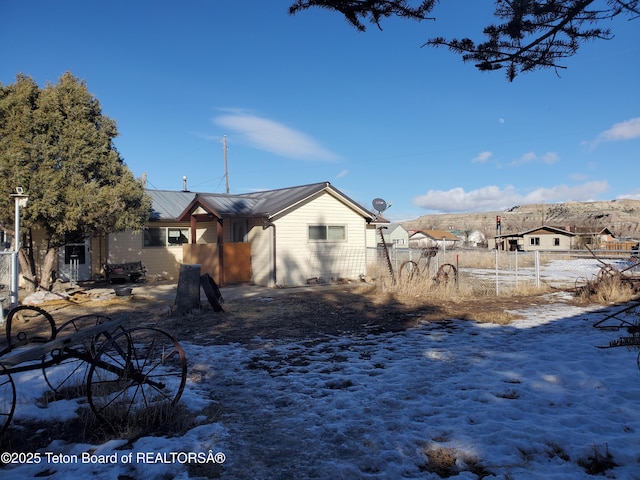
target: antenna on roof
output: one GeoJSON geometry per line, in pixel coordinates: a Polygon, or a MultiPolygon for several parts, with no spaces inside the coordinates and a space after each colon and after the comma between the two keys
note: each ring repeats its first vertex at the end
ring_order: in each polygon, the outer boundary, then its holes
{"type": "Polygon", "coordinates": [[[226,134],[225,136],[224,134],[222,144],[223,142],[223,147],[224,165],[225,169],[226,191],[227,196],[229,193],[229,181],[228,168],[227,157],[227,153],[226,134]]]}

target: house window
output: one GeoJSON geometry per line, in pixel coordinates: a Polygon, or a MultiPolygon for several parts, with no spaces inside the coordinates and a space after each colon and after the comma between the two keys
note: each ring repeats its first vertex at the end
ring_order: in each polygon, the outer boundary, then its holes
{"type": "Polygon", "coordinates": [[[167,231],[168,245],[181,245],[188,242],[188,237],[189,233],[188,229],[184,228],[168,228],[167,231]]]}
{"type": "Polygon", "coordinates": [[[64,250],[65,248],[64,254],[65,252],[64,263],[67,265],[71,264],[71,260],[77,260],[79,265],[83,265],[86,263],[85,256],[85,248],[84,244],[77,244],[75,245],[65,245],[64,250]]]}
{"type": "Polygon", "coordinates": [[[557,247],[560,246],[560,238],[558,237],[554,237],[553,240],[553,245],[557,247]]]}
{"type": "Polygon", "coordinates": [[[308,235],[309,241],[346,241],[346,226],[342,225],[341,226],[333,225],[310,225],[308,228],[308,235]]]}
{"type": "Polygon", "coordinates": [[[531,237],[530,240],[530,245],[533,246],[539,246],[540,244],[540,238],[538,237],[531,237]]]}
{"type": "Polygon", "coordinates": [[[188,242],[188,236],[189,232],[187,228],[150,227],[144,230],[144,238],[143,243],[144,247],[161,247],[181,245],[188,242]]]}
{"type": "Polygon", "coordinates": [[[64,264],[69,265],[72,259],[77,260],[79,265],[84,265],[86,261],[85,256],[85,239],[82,233],[65,234],[64,259],[64,264]]]}
{"type": "Polygon", "coordinates": [[[248,221],[245,219],[243,220],[233,221],[231,225],[232,227],[232,235],[231,242],[247,242],[248,221]]]}

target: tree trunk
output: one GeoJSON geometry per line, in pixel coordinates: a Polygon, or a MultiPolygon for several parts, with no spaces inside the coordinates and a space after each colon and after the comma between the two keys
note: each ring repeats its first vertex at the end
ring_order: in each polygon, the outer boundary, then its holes
{"type": "Polygon", "coordinates": [[[35,273],[35,266],[32,260],[31,256],[28,255],[24,248],[20,248],[18,253],[19,269],[19,273],[25,281],[24,284],[24,288],[27,293],[31,293],[35,292],[37,287],[38,283],[35,273]]]}
{"type": "Polygon", "coordinates": [[[200,277],[201,265],[197,264],[182,264],[180,267],[179,278],[175,303],[177,313],[182,314],[201,309],[200,298],[200,277]]]}
{"type": "Polygon", "coordinates": [[[51,290],[52,284],[52,275],[57,258],[58,253],[58,249],[53,247],[49,247],[46,252],[42,268],[40,283],[40,287],[46,290],[51,290]]]}

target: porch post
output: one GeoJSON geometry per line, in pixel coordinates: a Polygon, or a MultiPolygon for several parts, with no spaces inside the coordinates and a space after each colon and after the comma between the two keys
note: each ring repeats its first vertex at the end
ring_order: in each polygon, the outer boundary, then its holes
{"type": "Polygon", "coordinates": [[[223,226],[222,219],[218,217],[217,222],[217,238],[218,252],[219,268],[219,272],[218,285],[224,285],[225,278],[224,277],[224,271],[225,267],[224,263],[223,240],[223,226]]]}
{"type": "Polygon", "coordinates": [[[197,220],[195,216],[196,215],[191,215],[190,218],[190,230],[191,242],[189,243],[195,244],[196,242],[197,230],[197,220]]]}

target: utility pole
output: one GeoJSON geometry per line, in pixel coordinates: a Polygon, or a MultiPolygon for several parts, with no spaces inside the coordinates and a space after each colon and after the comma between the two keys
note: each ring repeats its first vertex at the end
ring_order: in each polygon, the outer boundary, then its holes
{"type": "Polygon", "coordinates": [[[228,169],[227,156],[227,152],[226,135],[224,135],[223,138],[223,149],[224,163],[225,171],[226,191],[227,196],[229,193],[229,180],[228,169]]]}

